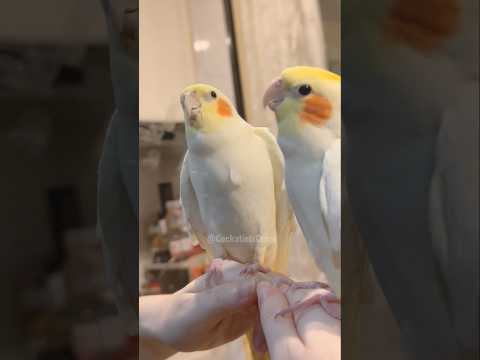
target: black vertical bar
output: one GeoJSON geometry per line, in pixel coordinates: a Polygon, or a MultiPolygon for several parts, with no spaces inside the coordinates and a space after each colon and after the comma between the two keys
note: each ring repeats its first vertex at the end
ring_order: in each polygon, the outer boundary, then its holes
{"type": "Polygon", "coordinates": [[[231,4],[231,0],[224,0],[224,7],[226,23],[227,31],[229,35],[231,40],[231,44],[229,48],[230,52],[231,66],[233,78],[235,94],[235,98],[237,106],[237,110],[240,116],[245,119],[245,111],[242,88],[241,83],[240,70],[238,58],[237,45],[234,26],[233,13],[231,4]]]}
{"type": "Polygon", "coordinates": [[[173,200],[174,196],[173,195],[173,188],[171,182],[166,182],[168,183],[162,183],[158,184],[158,189],[160,200],[160,212],[159,216],[160,218],[164,218],[166,214],[166,203],[169,201],[173,200]]]}

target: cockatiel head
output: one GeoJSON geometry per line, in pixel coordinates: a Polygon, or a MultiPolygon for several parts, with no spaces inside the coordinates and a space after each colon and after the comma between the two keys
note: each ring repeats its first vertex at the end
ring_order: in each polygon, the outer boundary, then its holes
{"type": "Polygon", "coordinates": [[[185,123],[187,132],[196,132],[209,133],[221,130],[230,123],[237,121],[239,117],[234,107],[228,98],[216,88],[212,86],[204,84],[194,84],[185,88],[180,96],[180,100],[185,116],[185,123]]]}
{"type": "Polygon", "coordinates": [[[321,128],[330,129],[336,137],[340,137],[340,123],[341,87],[340,76],[331,72],[316,67],[298,66],[285,69],[279,78],[275,79],[265,93],[263,100],[263,104],[275,112],[278,124],[279,136],[293,136],[298,135],[312,128],[321,128]]]}

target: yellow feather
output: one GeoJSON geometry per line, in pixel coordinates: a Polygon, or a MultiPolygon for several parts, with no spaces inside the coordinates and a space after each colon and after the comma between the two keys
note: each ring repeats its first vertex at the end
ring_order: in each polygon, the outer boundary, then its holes
{"type": "Polygon", "coordinates": [[[208,93],[213,90],[213,91],[220,92],[219,90],[212,86],[207,84],[200,83],[196,83],[188,86],[183,89],[182,93],[190,92],[193,91],[197,91],[203,94],[208,93]]]}
{"type": "Polygon", "coordinates": [[[296,66],[287,68],[281,72],[281,78],[284,85],[286,96],[282,103],[276,108],[276,114],[278,122],[279,132],[285,136],[291,136],[298,135],[301,127],[306,123],[299,120],[299,114],[305,105],[304,97],[294,96],[290,94],[291,89],[304,84],[310,85],[316,94],[325,97],[333,108],[339,111],[341,104],[341,76],[327,70],[315,67],[305,66],[296,66]]]}
{"type": "Polygon", "coordinates": [[[329,81],[341,81],[341,77],[337,74],[320,68],[315,67],[303,66],[298,66],[285,69],[282,73],[282,77],[286,82],[290,84],[297,83],[300,81],[308,79],[317,79],[329,81]]]}
{"type": "MultiPolygon", "coordinates": [[[[189,85],[182,90],[182,94],[186,94],[192,92],[198,93],[198,98],[201,103],[201,119],[202,125],[201,130],[203,133],[207,133],[215,131],[224,123],[226,118],[234,117],[238,117],[232,104],[228,98],[218,89],[211,85],[200,83],[196,83],[189,85]],[[227,109],[232,111],[231,116],[219,113],[218,102],[223,102],[227,109]],[[210,101],[208,97],[213,92],[215,92],[218,98],[214,99],[216,101],[210,101]]],[[[187,136],[197,132],[199,130],[192,128],[186,121],[187,136]]]]}

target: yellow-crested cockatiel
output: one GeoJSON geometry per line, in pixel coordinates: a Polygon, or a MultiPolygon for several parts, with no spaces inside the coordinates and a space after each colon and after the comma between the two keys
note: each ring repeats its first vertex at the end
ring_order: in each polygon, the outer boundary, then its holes
{"type": "MultiPolygon", "coordinates": [[[[188,149],[185,155],[181,173],[181,200],[186,219],[190,225],[192,234],[214,259],[223,259],[227,258],[240,262],[271,268],[277,271],[285,270],[287,259],[287,253],[292,230],[293,214],[290,209],[284,182],[284,159],[274,137],[267,128],[252,127],[239,116],[229,100],[217,89],[208,85],[196,84],[186,88],[182,93],[181,101],[185,116],[186,135],[188,149]]],[[[219,269],[214,265],[214,271],[219,269]]]]}
{"type": "MultiPolygon", "coordinates": [[[[289,197],[300,225],[316,263],[325,274],[329,284],[335,295],[327,291],[309,299],[303,303],[295,305],[283,312],[288,312],[319,301],[327,312],[335,317],[340,318],[341,276],[340,277],[341,237],[341,143],[340,105],[341,99],[340,76],[319,68],[299,66],[285,69],[279,78],[274,81],[264,95],[264,104],[275,112],[278,124],[278,142],[285,156],[286,168],[286,185],[289,197]]],[[[307,287],[326,286],[320,283],[296,283],[295,288],[307,287]]]]}
{"type": "Polygon", "coordinates": [[[180,197],[186,219],[190,226],[190,232],[213,259],[209,272],[210,279],[221,275],[221,259],[229,259],[248,264],[246,272],[266,271],[266,266],[278,272],[286,272],[290,241],[294,228],[294,216],[289,203],[284,181],[284,158],[275,138],[267,128],[253,127],[241,118],[228,98],[216,88],[203,84],[194,84],[184,89],[181,96],[181,104],[184,109],[187,145],[188,149],[184,158],[180,179],[180,197]]]}

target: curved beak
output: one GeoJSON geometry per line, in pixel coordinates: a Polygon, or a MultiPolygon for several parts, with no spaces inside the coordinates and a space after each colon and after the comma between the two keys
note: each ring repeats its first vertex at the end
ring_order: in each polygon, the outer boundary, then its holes
{"type": "Polygon", "coordinates": [[[196,91],[190,91],[181,94],[180,98],[180,102],[182,106],[186,119],[192,126],[196,119],[201,109],[201,103],[197,96],[196,91]]]}
{"type": "Polygon", "coordinates": [[[285,98],[284,91],[284,87],[283,82],[281,78],[276,78],[271,84],[266,91],[263,98],[263,107],[269,107],[273,112],[278,107],[285,98]]]}

